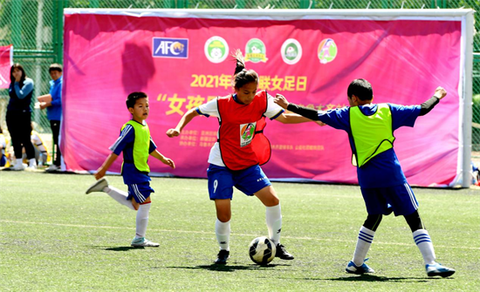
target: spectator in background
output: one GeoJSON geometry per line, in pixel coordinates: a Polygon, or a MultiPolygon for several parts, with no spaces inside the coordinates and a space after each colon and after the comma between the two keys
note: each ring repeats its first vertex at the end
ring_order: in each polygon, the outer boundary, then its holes
{"type": "Polygon", "coordinates": [[[24,146],[26,153],[29,164],[28,169],[36,169],[35,151],[30,139],[31,127],[31,108],[30,106],[32,98],[34,86],[33,80],[27,77],[23,68],[20,64],[16,63],[11,67],[10,74],[10,78],[11,82],[9,88],[9,93],[10,99],[7,108],[6,120],[16,158],[13,170],[24,170],[25,168],[22,162],[22,148],[24,146]]]}
{"type": "Polygon", "coordinates": [[[62,102],[61,100],[63,79],[62,74],[63,69],[61,65],[56,63],[49,66],[49,72],[52,79],[50,82],[50,90],[49,94],[43,95],[38,98],[40,104],[40,108],[43,109],[47,108],[47,117],[50,122],[53,138],[53,144],[55,148],[55,158],[52,154],[53,163],[46,171],[54,171],[59,169],[61,165],[61,153],[59,145],[59,137],[62,113],[62,102]]]}
{"type": "Polygon", "coordinates": [[[35,148],[35,157],[37,161],[37,165],[43,165],[47,162],[50,157],[48,150],[46,146],[39,133],[35,131],[33,126],[32,125],[31,140],[35,148]]]}
{"type": "Polygon", "coordinates": [[[7,162],[7,158],[5,154],[6,144],[7,144],[6,141],[5,137],[3,134],[2,128],[0,126],[0,167],[4,167],[5,166],[7,162]]]}
{"type": "MultiPolygon", "coordinates": [[[[46,163],[50,158],[50,156],[48,150],[39,133],[35,131],[36,124],[32,121],[31,141],[34,146],[35,153],[35,157],[37,164],[37,166],[41,166],[46,164],[46,163]]],[[[26,155],[27,154],[23,153],[23,159],[26,159],[26,155]]]]}

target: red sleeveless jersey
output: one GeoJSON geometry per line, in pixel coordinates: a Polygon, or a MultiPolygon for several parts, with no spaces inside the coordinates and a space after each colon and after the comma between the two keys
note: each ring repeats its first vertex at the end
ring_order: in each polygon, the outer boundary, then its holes
{"type": "Polygon", "coordinates": [[[242,170],[254,165],[261,164],[265,164],[270,158],[271,150],[270,143],[262,132],[266,125],[264,113],[267,111],[267,95],[266,91],[259,91],[251,103],[247,105],[238,103],[234,100],[232,95],[225,97],[219,97],[217,101],[220,118],[219,139],[219,143],[222,160],[228,169],[233,170],[242,170]]]}

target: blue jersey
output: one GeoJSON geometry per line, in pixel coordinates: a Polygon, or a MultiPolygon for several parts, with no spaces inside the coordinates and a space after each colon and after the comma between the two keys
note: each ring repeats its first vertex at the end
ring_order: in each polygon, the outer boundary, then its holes
{"type": "MultiPolygon", "coordinates": [[[[119,156],[123,150],[123,156],[124,162],[122,172],[123,179],[125,184],[137,184],[150,181],[151,180],[147,173],[138,171],[133,162],[133,146],[135,138],[135,131],[132,125],[127,124],[121,132],[119,137],[113,145],[109,149],[115,154],[119,156]]],[[[152,153],[157,148],[155,144],[151,138],[150,139],[149,153],[152,153]]]]}
{"type": "Polygon", "coordinates": [[[26,77],[21,88],[19,82],[14,82],[10,84],[9,89],[9,93],[10,99],[7,107],[7,111],[14,112],[30,112],[32,111],[30,107],[31,102],[33,94],[34,87],[34,83],[32,79],[26,77]]]}
{"type": "Polygon", "coordinates": [[[61,120],[62,112],[62,90],[63,76],[62,76],[56,80],[51,80],[50,83],[50,90],[49,92],[52,98],[51,105],[52,106],[47,107],[47,116],[48,120],[56,120],[60,121],[61,120]]]}
{"type": "MultiPolygon", "coordinates": [[[[371,160],[361,167],[357,167],[357,173],[359,185],[363,188],[380,188],[401,185],[407,182],[397,157],[393,148],[374,156],[371,160]]],[[[319,120],[328,125],[336,129],[344,130],[348,133],[350,145],[354,151],[354,146],[350,124],[349,111],[349,107],[345,107],[338,109],[331,110],[324,112],[318,111],[319,120]]],[[[407,106],[389,104],[392,116],[392,130],[394,131],[403,126],[413,127],[417,118],[420,113],[421,105],[407,106]]],[[[368,104],[370,105],[359,106],[360,110],[367,116],[375,113],[377,109],[377,104],[368,104]]]]}

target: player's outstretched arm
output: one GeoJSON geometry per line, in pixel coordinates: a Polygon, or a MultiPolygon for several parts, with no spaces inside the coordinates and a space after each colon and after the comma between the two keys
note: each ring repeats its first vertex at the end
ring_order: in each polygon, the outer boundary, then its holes
{"type": "Polygon", "coordinates": [[[441,100],[442,99],[447,95],[447,92],[443,87],[439,86],[435,91],[434,95],[432,96],[434,96],[441,100]]]}
{"type": "Polygon", "coordinates": [[[94,175],[97,180],[105,176],[106,172],[117,158],[119,156],[112,152],[107,158],[100,168],[97,171],[94,175]]]}
{"type": "Polygon", "coordinates": [[[420,105],[421,107],[420,111],[419,116],[421,116],[425,115],[431,111],[440,101],[442,99],[447,95],[447,91],[442,87],[437,87],[435,91],[433,96],[431,98],[420,105]]]}
{"type": "MultiPolygon", "coordinates": [[[[284,113],[277,117],[276,120],[283,123],[288,124],[292,124],[308,122],[314,121],[321,126],[326,125],[323,123],[318,121],[318,116],[315,110],[311,109],[310,110],[314,111],[308,114],[310,115],[305,115],[300,112],[292,111],[295,113],[284,113]]],[[[284,109],[287,109],[293,106],[297,107],[297,106],[288,102],[284,96],[280,94],[276,94],[276,97],[274,97],[274,102],[284,109]]]]}
{"type": "Polygon", "coordinates": [[[183,128],[195,117],[199,115],[195,108],[191,108],[188,112],[184,114],[180,120],[175,128],[170,128],[172,129],[167,130],[166,135],[171,138],[178,136],[179,136],[183,128]]]}
{"type": "Polygon", "coordinates": [[[163,163],[169,166],[173,169],[175,169],[175,164],[173,160],[162,155],[159,151],[155,149],[154,151],[150,153],[150,155],[156,158],[162,162],[163,163]]]}
{"type": "Polygon", "coordinates": [[[289,103],[286,98],[282,95],[280,94],[276,94],[276,96],[274,98],[274,102],[284,109],[287,109],[289,103]]]}

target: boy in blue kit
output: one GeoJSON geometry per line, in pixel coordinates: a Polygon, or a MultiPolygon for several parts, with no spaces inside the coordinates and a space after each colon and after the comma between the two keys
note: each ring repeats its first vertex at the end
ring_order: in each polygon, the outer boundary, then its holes
{"type": "Polygon", "coordinates": [[[156,146],[151,138],[148,126],[145,121],[149,113],[149,104],[147,95],[142,92],[134,92],[129,94],[126,103],[128,110],[132,115],[132,119],[123,126],[121,130],[120,136],[113,145],[109,148],[112,152],[95,174],[95,178],[99,180],[86,191],[86,195],[92,192],[105,192],[115,200],[133,210],[137,210],[136,223],[136,234],[131,244],[133,247],[158,247],[160,244],[149,241],[145,237],[151,203],[150,194],[155,191],[150,187],[149,167],[147,163],[149,155],[151,155],[170,167],[175,168],[173,160],[167,158],[157,151],[156,146]],[[122,175],[125,183],[128,187],[128,194],[109,185],[107,179],[104,177],[106,172],[120,154],[123,151],[123,156],[122,175]]]}
{"type": "Polygon", "coordinates": [[[63,80],[62,73],[63,69],[61,65],[54,63],[49,68],[49,73],[52,79],[50,82],[50,89],[49,94],[43,95],[37,98],[41,101],[39,105],[41,109],[47,109],[47,117],[50,122],[51,127],[52,131],[53,142],[55,149],[55,157],[56,158],[52,157],[52,165],[46,170],[51,171],[55,171],[60,169],[61,165],[61,152],[59,142],[62,114],[62,88],[63,80]]]}
{"type": "Polygon", "coordinates": [[[413,234],[413,238],[423,257],[426,267],[427,275],[447,277],[455,273],[453,269],[443,266],[435,261],[435,252],[429,235],[425,228],[418,212],[418,203],[405,177],[393,148],[394,137],[393,132],[401,126],[408,126],[413,127],[417,117],[427,114],[448,93],[439,86],[432,97],[421,105],[407,106],[388,104],[373,104],[373,91],[369,81],[362,79],[355,79],[349,86],[347,92],[350,107],[346,107],[327,111],[318,111],[289,103],[282,95],[275,98],[275,102],[285,109],[294,112],[310,119],[320,121],[336,129],[347,131],[353,155],[352,162],[357,168],[358,180],[366,206],[368,216],[359,232],[356,248],[352,260],[347,264],[346,271],[353,274],[375,273],[372,269],[364,263],[367,254],[383,215],[388,215],[393,211],[397,217],[403,214],[413,234]]]}

